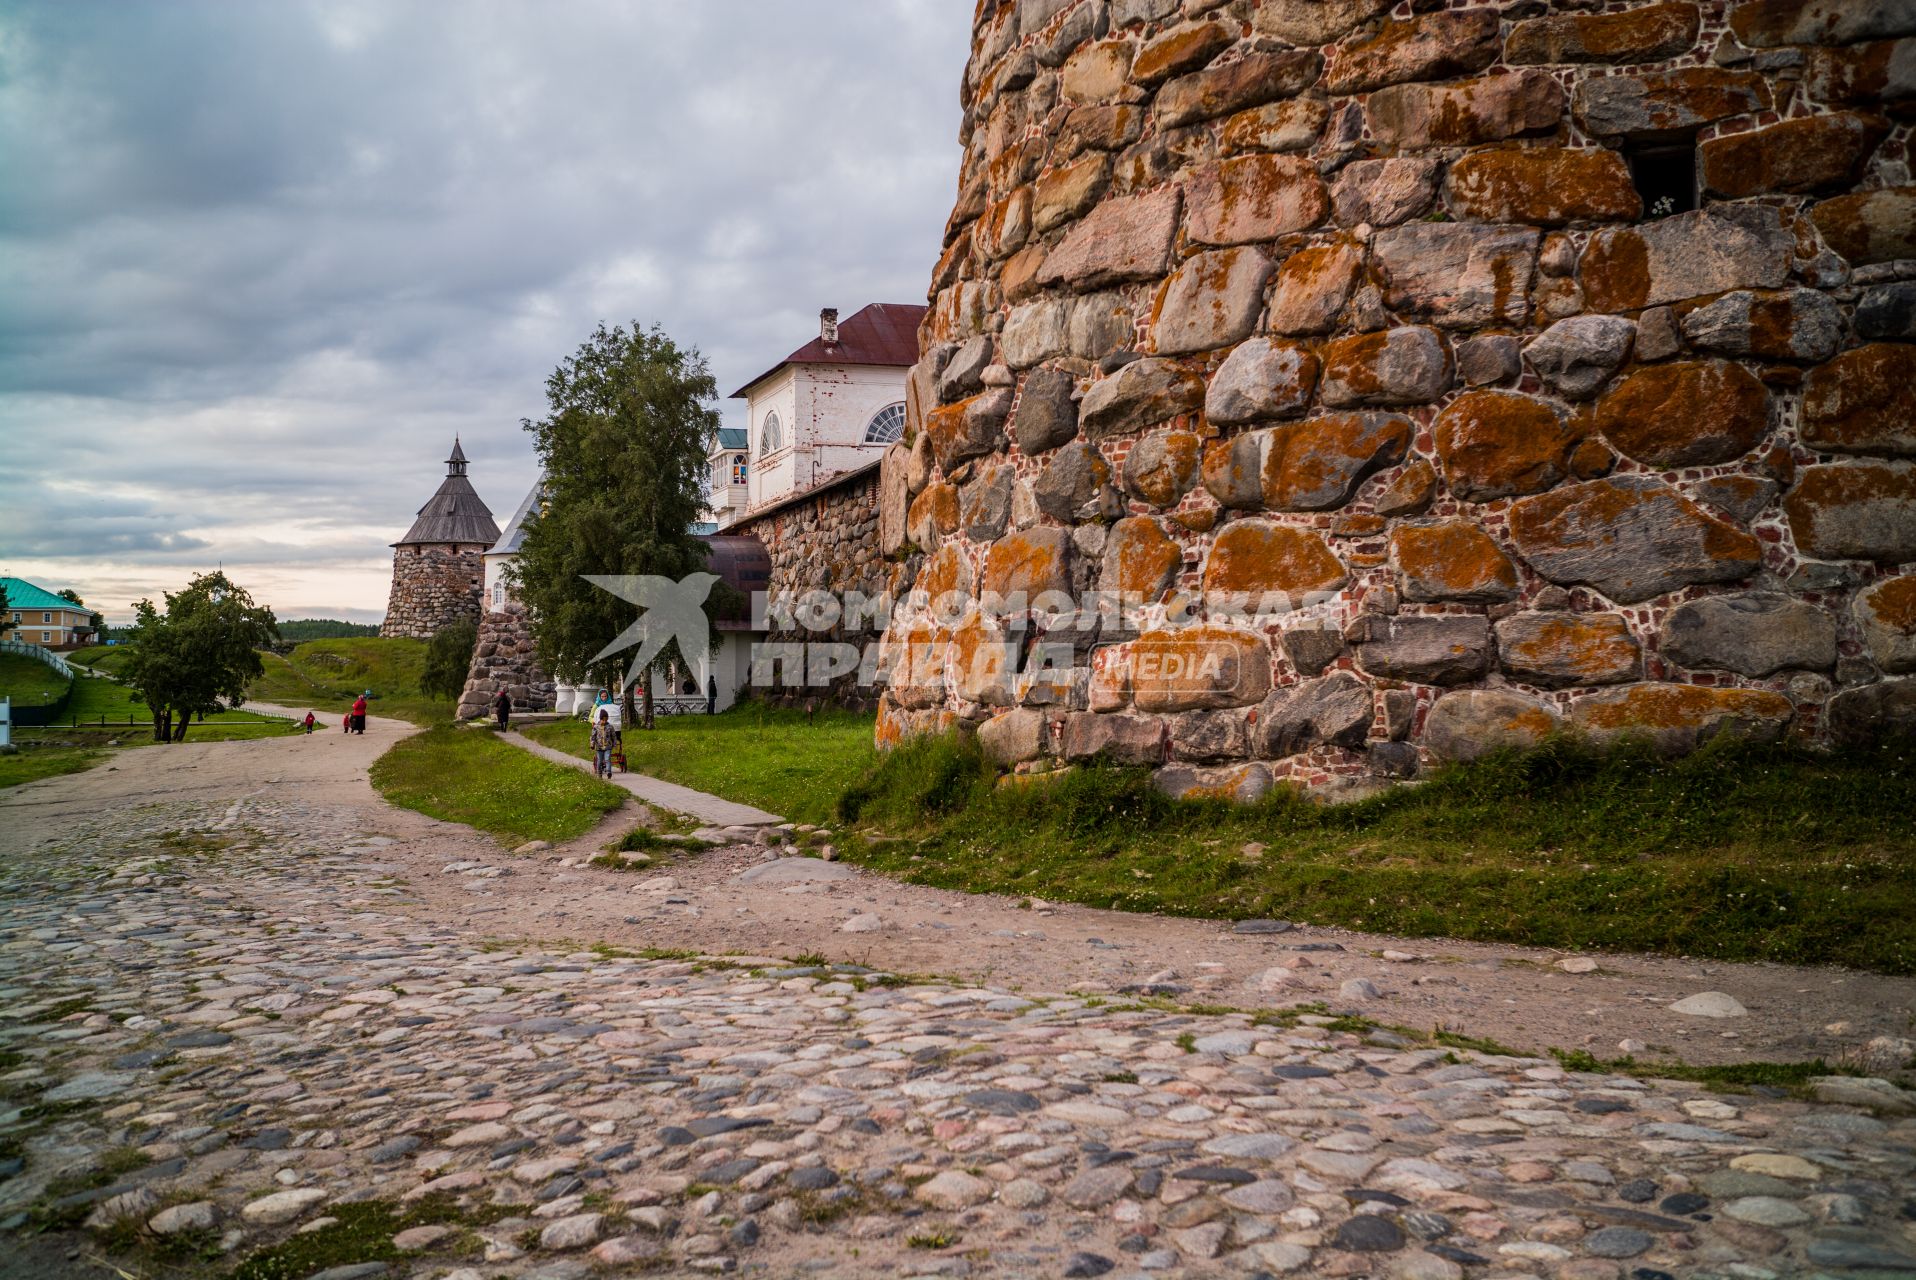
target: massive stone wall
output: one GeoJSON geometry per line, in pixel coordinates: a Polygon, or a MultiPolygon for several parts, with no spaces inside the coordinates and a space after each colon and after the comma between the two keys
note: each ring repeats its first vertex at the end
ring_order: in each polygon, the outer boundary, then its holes
{"type": "Polygon", "coordinates": [[[394,570],[388,610],[380,631],[381,636],[428,639],[449,624],[466,619],[477,623],[481,617],[484,547],[402,543],[394,548],[394,570]]]}
{"type": "Polygon", "coordinates": [[[1105,589],[1151,602],[1134,616],[1067,635],[1069,667],[1029,662],[1031,636],[973,608],[931,610],[895,632],[880,740],[968,721],[1003,763],[1025,769],[1098,754],[1159,766],[1168,789],[1254,795],[1277,777],[1398,776],[1572,725],[1600,739],[1636,731],[1677,752],[1719,733],[1849,739],[1916,717],[1916,197],[1907,156],[1916,89],[1916,5],[1907,0],[1453,4],[1430,0],[981,0],[964,86],[963,167],[910,386],[912,448],[887,457],[883,535],[927,596],[1105,589]],[[1231,607],[1277,594],[1290,611],[1246,617],[1231,607]]]}
{"type": "Polygon", "coordinates": [[[488,610],[479,622],[478,639],[456,715],[462,719],[492,715],[492,702],[502,688],[509,692],[514,712],[543,712],[555,709],[556,683],[538,664],[535,640],[525,606],[509,601],[500,609],[488,610]]]}
{"type": "MultiPolygon", "coordinates": [[[[824,484],[811,493],[725,528],[725,534],[756,537],[765,547],[772,563],[767,595],[775,610],[771,630],[755,639],[762,643],[848,644],[858,647],[877,643],[880,632],[863,617],[848,625],[844,618],[825,626],[784,625],[776,608],[789,608],[810,592],[826,593],[841,603],[853,593],[875,600],[899,591],[904,565],[881,556],[878,535],[878,469],[871,469],[824,484]]],[[[752,690],[751,697],[775,704],[827,704],[867,710],[875,704],[878,691],[851,669],[819,683],[752,690]]],[[[824,615],[812,615],[815,622],[824,622],[824,615]]]]}

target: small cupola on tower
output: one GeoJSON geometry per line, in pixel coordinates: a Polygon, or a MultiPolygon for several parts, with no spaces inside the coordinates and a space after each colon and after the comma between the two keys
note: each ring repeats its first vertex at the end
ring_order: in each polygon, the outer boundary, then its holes
{"type": "Polygon", "coordinates": [[[418,512],[414,524],[394,546],[394,575],[387,613],[381,635],[428,638],[451,623],[464,619],[478,620],[483,610],[483,553],[499,539],[499,530],[490,511],[467,478],[468,460],[456,436],[441,486],[418,512]]]}

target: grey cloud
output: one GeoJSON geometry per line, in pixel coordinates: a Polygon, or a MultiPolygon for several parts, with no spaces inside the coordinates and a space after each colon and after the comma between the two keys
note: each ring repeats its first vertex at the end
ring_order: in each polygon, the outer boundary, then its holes
{"type": "MultiPolygon", "coordinates": [[[[655,321],[705,352],[726,392],[808,337],[819,306],[921,300],[957,175],[957,87],[967,51],[970,5],[943,0],[866,0],[836,6],[775,0],[437,4],[308,1],[270,4],[14,5],[0,11],[0,145],[10,176],[0,187],[0,493],[27,491],[48,510],[37,530],[0,510],[0,560],[33,556],[67,565],[82,591],[128,590],[117,564],[149,565],[154,594],[213,554],[269,572],[321,553],[360,576],[333,608],[377,611],[384,591],[375,568],[436,483],[452,433],[463,434],[481,493],[503,515],[533,477],[519,418],[541,414],[543,377],[600,322],[655,321]],[[138,495],[151,510],[110,519],[100,516],[103,495],[138,495]],[[260,537],[275,524],[300,537],[260,537]]],[[[296,571],[275,579],[305,605],[296,571]]]]}

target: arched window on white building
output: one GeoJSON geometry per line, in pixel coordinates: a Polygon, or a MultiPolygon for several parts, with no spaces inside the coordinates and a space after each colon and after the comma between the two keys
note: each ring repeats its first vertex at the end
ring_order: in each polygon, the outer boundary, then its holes
{"type": "Polygon", "coordinates": [[[782,426],[776,411],[768,412],[762,423],[759,441],[759,452],[761,457],[768,456],[776,452],[783,447],[782,426]]]}
{"type": "Polygon", "coordinates": [[[868,445],[893,443],[901,439],[907,411],[903,402],[896,402],[880,410],[870,421],[866,429],[863,443],[868,445]]]}
{"type": "Polygon", "coordinates": [[[730,455],[731,469],[731,484],[746,484],[748,477],[748,465],[747,456],[743,453],[730,455]]]}

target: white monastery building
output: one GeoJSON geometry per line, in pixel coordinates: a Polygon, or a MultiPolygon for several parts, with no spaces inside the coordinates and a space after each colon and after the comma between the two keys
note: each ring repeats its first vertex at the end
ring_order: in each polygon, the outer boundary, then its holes
{"type": "Polygon", "coordinates": [[[721,528],[844,474],[874,464],[904,430],[906,377],[917,356],[917,329],[927,309],[922,305],[878,303],[869,305],[841,323],[835,308],[821,311],[819,335],[734,393],[747,404],[747,428],[725,430],[713,455],[713,509],[721,528]]]}

